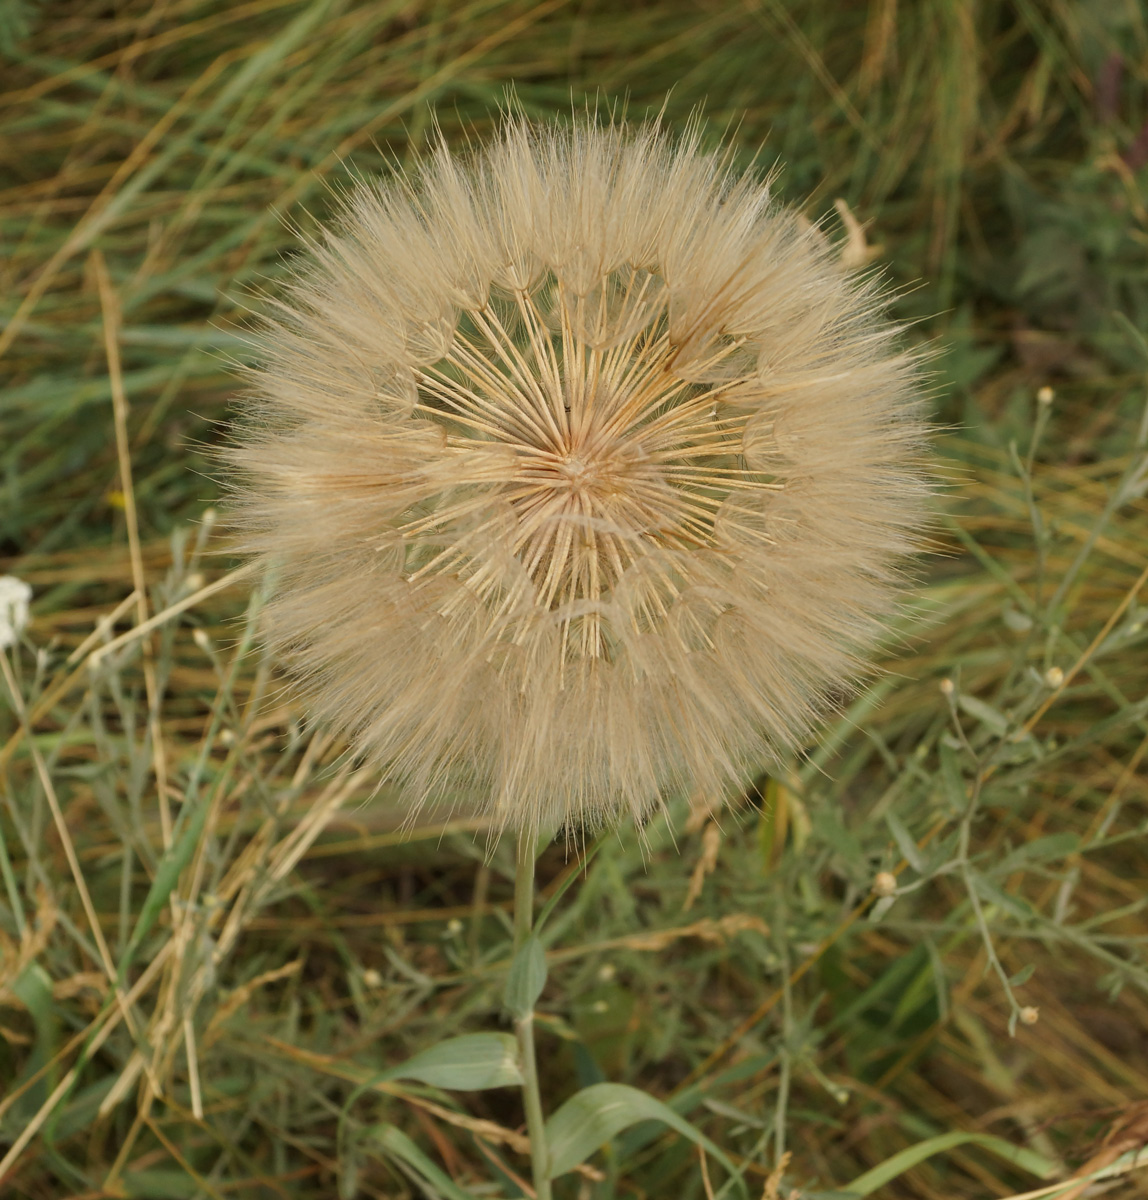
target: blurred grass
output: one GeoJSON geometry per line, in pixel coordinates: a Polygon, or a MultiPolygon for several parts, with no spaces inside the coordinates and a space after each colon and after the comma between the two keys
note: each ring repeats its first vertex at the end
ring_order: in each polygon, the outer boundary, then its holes
{"type": "MultiPolygon", "coordinates": [[[[220,436],[254,292],[274,292],[300,248],[287,223],[311,229],[349,178],[408,163],[438,123],[452,142],[488,131],[509,89],[536,116],[616,103],[681,124],[702,104],[714,139],[729,131],[741,164],[783,162],[779,192],[844,238],[837,198],[866,225],[912,339],[937,346],[942,554],[931,560],[885,674],[784,778],[716,820],[680,805],[644,832],[610,838],[556,913],[541,1045],[549,1103],[600,1077],[637,1083],[690,1113],[768,1195],[826,1196],[902,1151],[943,1133],[992,1133],[1031,1157],[1012,1166],[973,1141],[949,1148],[879,1186],[885,1197],[1004,1197],[1036,1188],[1035,1159],[1061,1175],[1125,1156],[1148,1139],[1148,962],[1145,957],[1148,707],[1144,404],[1148,361],[1148,28],[1134,0],[790,2],[505,2],[19,3],[0,0],[0,370],[0,567],[35,587],[34,621],[10,668],[24,717],[6,687],[0,719],[0,1190],[15,1197],[418,1196],[435,1186],[380,1145],[378,1121],[396,1122],[470,1195],[521,1195],[517,1097],[499,1092],[460,1097],[394,1084],[348,1100],[373,1071],[453,1031],[496,1027],[513,865],[464,820],[399,837],[400,801],[342,763],[340,744],[308,728],[253,638],[261,598],[213,552],[207,447],[220,436]],[[903,896],[865,908],[877,871],[898,869],[903,896]],[[149,637],[131,629],[181,604],[149,637]],[[1024,1006],[1039,1007],[1038,1023],[1007,1028],[1024,1006]]],[[[639,1127],[563,1186],[568,1196],[703,1196],[708,1185],[690,1148],[639,1127]]],[[[556,845],[541,866],[553,889],[574,862],[556,845]]],[[[1140,1195],[1136,1171],[1113,1194],[1140,1195]]]]}

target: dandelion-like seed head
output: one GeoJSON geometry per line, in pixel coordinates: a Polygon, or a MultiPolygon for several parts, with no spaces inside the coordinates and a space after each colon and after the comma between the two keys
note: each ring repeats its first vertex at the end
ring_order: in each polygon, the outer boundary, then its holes
{"type": "Polygon", "coordinates": [[[582,122],[561,130],[510,119],[493,144],[464,161],[440,145],[416,175],[358,187],[273,321],[232,464],[239,468],[235,507],[247,550],[278,566],[279,589],[268,610],[268,638],[300,677],[315,713],[349,731],[359,749],[404,783],[415,803],[477,789],[495,825],[533,829],[643,815],[671,789],[720,794],[755,765],[796,744],[857,675],[895,600],[899,563],[914,546],[924,490],[916,464],[922,435],[914,365],[879,318],[873,286],[843,273],[821,235],[771,201],[767,183],[731,175],[725,158],[700,151],[697,130],[676,141],[657,128],[582,122]]]}

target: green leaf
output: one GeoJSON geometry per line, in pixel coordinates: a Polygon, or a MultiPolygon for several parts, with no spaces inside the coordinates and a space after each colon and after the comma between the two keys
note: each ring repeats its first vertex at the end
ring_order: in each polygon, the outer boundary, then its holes
{"type": "Polygon", "coordinates": [[[376,1076],[375,1083],[402,1079],[415,1081],[432,1086],[465,1091],[522,1085],[523,1081],[518,1062],[516,1040],[511,1034],[493,1032],[463,1035],[447,1039],[376,1076]]]}
{"type": "Polygon", "coordinates": [[[161,860],[118,968],[118,982],[122,984],[135,953],[168,901],[170,895],[177,885],[182,872],[189,863],[200,840],[210,805],[208,800],[204,799],[199,802],[193,815],[161,860]]]}
{"type": "Polygon", "coordinates": [[[29,35],[37,15],[38,5],[30,0],[4,0],[0,5],[0,52],[7,57],[16,57],[20,42],[29,35]]]}
{"type": "Polygon", "coordinates": [[[942,741],[939,745],[939,753],[941,769],[941,776],[946,802],[955,813],[962,813],[967,806],[968,798],[959,759],[956,751],[942,741]]]}
{"type": "Polygon", "coordinates": [[[1024,897],[1007,893],[985,876],[976,871],[971,873],[977,892],[983,900],[998,907],[1003,911],[1020,920],[1029,920],[1039,915],[1035,909],[1024,897]]]}
{"type": "Polygon", "coordinates": [[[955,1131],[927,1139],[896,1154],[852,1181],[843,1191],[858,1198],[869,1196],[898,1176],[935,1154],[963,1145],[971,1144],[980,1146],[1006,1161],[1042,1179],[1049,1179],[1057,1170],[1056,1165],[1034,1152],[993,1136],[962,1131],[955,1131]]]}
{"type": "Polygon", "coordinates": [[[1009,728],[1009,720],[1005,715],[995,708],[973,696],[966,695],[962,693],[958,697],[957,701],[960,708],[985,726],[998,737],[1003,737],[1009,728]]]}
{"type": "Polygon", "coordinates": [[[769,776],[761,793],[762,804],[759,825],[759,842],[761,853],[763,874],[769,874],[782,847],[779,843],[784,839],[787,812],[783,811],[788,797],[776,779],[769,776]]]}
{"type": "Polygon", "coordinates": [[[1035,963],[1030,963],[1023,966],[1020,970],[1010,977],[1008,982],[1011,987],[1019,987],[1025,985],[1035,972],[1035,963]]]}
{"type": "Polygon", "coordinates": [[[55,1139],[61,1140],[75,1135],[90,1127],[99,1117],[99,1107],[117,1081],[115,1074],[110,1074],[80,1089],[73,1089],[73,1097],[65,1107],[58,1107],[52,1117],[52,1132],[55,1139]]]}
{"type": "Polygon", "coordinates": [[[531,1014],[546,982],[547,972],[545,952],[539,939],[533,933],[522,944],[515,954],[509,971],[504,994],[504,1006],[517,1021],[531,1014]]]}
{"type": "Polygon", "coordinates": [[[998,865],[995,869],[1002,874],[1016,867],[1022,867],[1027,863],[1053,862],[1063,859],[1078,851],[1080,846],[1080,837],[1069,831],[1044,836],[1022,844],[998,865]]]}
{"type": "Polygon", "coordinates": [[[359,1097],[379,1084],[409,1079],[431,1086],[463,1091],[522,1085],[523,1081],[517,1057],[517,1043],[511,1035],[500,1033],[480,1033],[449,1038],[401,1063],[375,1075],[359,1084],[351,1093],[340,1112],[336,1135],[339,1160],[344,1163],[345,1169],[340,1186],[346,1185],[354,1195],[355,1173],[354,1151],[361,1135],[348,1132],[349,1114],[359,1097]]]}
{"type": "Polygon", "coordinates": [[[539,935],[546,923],[567,891],[580,877],[584,877],[591,863],[606,843],[610,834],[603,832],[585,852],[576,869],[571,871],[546,902],[534,921],[534,932],[539,935]]]}
{"type": "Polygon", "coordinates": [[[833,806],[824,806],[815,810],[814,827],[818,838],[850,864],[862,863],[866,856],[866,851],[856,834],[847,829],[839,812],[833,806]]]}
{"type": "Polygon", "coordinates": [[[902,855],[915,871],[922,873],[924,869],[924,861],[914,839],[905,826],[892,812],[887,812],[886,817],[886,822],[902,855]]]}
{"type": "Polygon", "coordinates": [[[642,1121],[653,1120],[662,1122],[703,1148],[724,1166],[744,1194],[748,1194],[741,1176],[727,1156],[710,1140],[666,1104],[632,1087],[611,1083],[594,1084],[577,1093],[552,1115],[546,1124],[546,1138],[549,1156],[548,1177],[552,1179],[573,1170],[599,1148],[623,1130],[642,1121]]]}
{"type": "Polygon", "coordinates": [[[364,1135],[373,1135],[372,1139],[384,1152],[410,1169],[418,1178],[423,1187],[431,1196],[440,1197],[444,1200],[473,1200],[473,1196],[461,1188],[433,1162],[401,1131],[391,1125],[381,1124],[364,1131],[364,1135]]]}
{"type": "Polygon", "coordinates": [[[126,1172],[123,1178],[124,1194],[132,1200],[190,1200],[200,1189],[195,1179],[182,1170],[157,1168],[126,1172]]]}
{"type": "MultiPolygon", "coordinates": [[[[11,991],[26,1007],[35,1027],[35,1041],[31,1052],[18,1079],[8,1078],[13,1087],[38,1072],[53,1056],[57,1039],[58,1017],[55,1008],[51,978],[39,963],[31,963],[9,986],[11,991]]],[[[50,1073],[34,1085],[29,1103],[37,1107],[47,1098],[50,1081],[55,1073],[50,1073]]]]}

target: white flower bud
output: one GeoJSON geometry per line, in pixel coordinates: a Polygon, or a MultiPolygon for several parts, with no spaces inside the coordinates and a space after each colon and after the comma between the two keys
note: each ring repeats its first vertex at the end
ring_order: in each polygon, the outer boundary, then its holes
{"type": "Polygon", "coordinates": [[[883,870],[877,874],[873,881],[872,892],[879,897],[884,898],[893,896],[897,889],[897,880],[894,874],[883,870]]]}
{"type": "Polygon", "coordinates": [[[32,596],[32,589],[27,583],[12,575],[0,576],[0,649],[15,645],[27,625],[29,617],[29,606],[32,596]]]}

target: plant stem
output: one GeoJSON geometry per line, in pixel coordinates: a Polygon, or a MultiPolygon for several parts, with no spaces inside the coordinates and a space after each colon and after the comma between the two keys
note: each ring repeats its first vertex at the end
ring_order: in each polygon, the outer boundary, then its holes
{"type": "MultiPolygon", "coordinates": [[[[515,1021],[515,1026],[523,1083],[523,1097],[527,1128],[530,1141],[533,1179],[537,1200],[551,1200],[551,1189],[548,1174],[548,1159],[534,1040],[534,1021],[532,1012],[515,1021]]],[[[516,953],[533,931],[534,895],[535,841],[533,834],[523,831],[518,834],[516,854],[515,907],[514,915],[515,947],[516,953]]]]}

